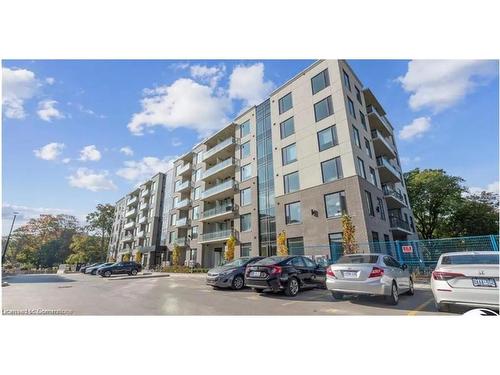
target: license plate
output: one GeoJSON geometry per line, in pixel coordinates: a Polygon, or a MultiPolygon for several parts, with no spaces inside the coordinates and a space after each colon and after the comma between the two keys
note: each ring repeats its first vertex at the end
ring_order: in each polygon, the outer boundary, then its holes
{"type": "Polygon", "coordinates": [[[256,271],[252,271],[251,273],[250,271],[250,277],[261,277],[261,272],[256,271]]]}
{"type": "Polygon", "coordinates": [[[474,287],[496,287],[496,283],[495,279],[491,278],[472,278],[472,282],[474,287]]]}
{"type": "Polygon", "coordinates": [[[343,274],[344,278],[350,278],[348,279],[357,278],[357,272],[353,271],[344,271],[343,274]]]}

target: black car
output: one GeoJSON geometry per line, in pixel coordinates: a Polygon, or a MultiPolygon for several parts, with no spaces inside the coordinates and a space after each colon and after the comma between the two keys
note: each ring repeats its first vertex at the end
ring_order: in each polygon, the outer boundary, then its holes
{"type": "Polygon", "coordinates": [[[102,267],[97,270],[97,274],[103,277],[109,277],[113,274],[126,274],[135,276],[136,274],[142,270],[141,264],[131,261],[129,262],[119,262],[108,266],[102,267]]]}
{"type": "Polygon", "coordinates": [[[90,264],[82,266],[81,266],[79,270],[81,273],[85,273],[87,268],[89,268],[97,265],[101,263],[92,263],[94,264],[90,264]]]}
{"type": "Polygon", "coordinates": [[[259,292],[269,289],[275,292],[284,291],[287,296],[296,296],[301,289],[318,287],[325,288],[326,271],[325,267],[317,264],[309,258],[302,256],[272,256],[263,259],[246,268],[245,277],[245,283],[247,287],[252,287],[254,291],[259,292]]]}
{"type": "Polygon", "coordinates": [[[223,288],[231,288],[238,291],[244,287],[244,276],[246,267],[264,258],[265,257],[241,257],[239,258],[227,263],[209,270],[207,274],[206,283],[216,288],[218,287],[223,288]]]}

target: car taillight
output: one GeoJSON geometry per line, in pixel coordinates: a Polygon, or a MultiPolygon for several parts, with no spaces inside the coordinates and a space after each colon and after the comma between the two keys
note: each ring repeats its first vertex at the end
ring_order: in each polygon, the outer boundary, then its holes
{"type": "Polygon", "coordinates": [[[447,272],[437,271],[433,271],[432,274],[433,279],[436,280],[448,280],[459,277],[463,277],[466,275],[459,273],[447,272]]]}
{"type": "Polygon", "coordinates": [[[271,274],[281,274],[282,271],[282,267],[278,266],[273,266],[271,269],[271,274]]]}
{"type": "Polygon", "coordinates": [[[383,276],[384,272],[384,270],[380,268],[376,267],[373,267],[371,273],[370,272],[369,278],[375,277],[379,277],[383,276]]]}
{"type": "Polygon", "coordinates": [[[336,277],[331,267],[327,267],[326,272],[327,277],[329,277],[336,278],[336,277]]]}

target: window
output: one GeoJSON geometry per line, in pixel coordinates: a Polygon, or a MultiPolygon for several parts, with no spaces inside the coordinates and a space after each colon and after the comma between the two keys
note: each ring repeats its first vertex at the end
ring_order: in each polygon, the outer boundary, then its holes
{"type": "Polygon", "coordinates": [[[366,174],[365,170],[364,161],[360,158],[358,156],[358,172],[360,176],[366,179],[366,174]]]}
{"type": "Polygon", "coordinates": [[[380,217],[382,220],[386,220],[386,218],[384,206],[384,201],[380,198],[377,197],[378,207],[379,207],[380,217]]]}
{"type": "Polygon", "coordinates": [[[169,243],[171,243],[171,244],[175,242],[173,241],[175,241],[177,237],[176,236],[176,232],[169,232],[169,243]]]}
{"type": "Polygon", "coordinates": [[[200,187],[196,187],[193,192],[193,196],[194,200],[198,200],[200,197],[200,191],[201,191],[200,187]]]}
{"type": "Polygon", "coordinates": [[[283,165],[286,165],[296,161],[297,159],[296,149],[296,145],[295,143],[290,145],[283,148],[282,149],[282,157],[283,165]]]}
{"type": "Polygon", "coordinates": [[[240,137],[242,138],[250,134],[250,120],[247,120],[246,122],[240,125],[240,137]]]}
{"type": "Polygon", "coordinates": [[[344,84],[349,90],[350,92],[351,90],[350,79],[348,74],[343,69],[343,74],[344,84]]]}
{"type": "Polygon", "coordinates": [[[294,202],[285,205],[285,212],[286,224],[297,224],[301,222],[301,211],[300,202],[294,202]]]}
{"type": "Polygon", "coordinates": [[[287,111],[293,107],[292,97],[292,93],[288,93],[288,94],[281,98],[280,98],[278,102],[279,106],[279,113],[281,114],[287,111]]]}
{"type": "Polygon", "coordinates": [[[357,128],[353,126],[353,134],[356,146],[359,146],[357,147],[361,148],[360,138],[358,129],[357,128]]]}
{"type": "Polygon", "coordinates": [[[191,256],[190,260],[192,261],[196,261],[197,259],[197,249],[191,249],[191,256]]]}
{"type": "Polygon", "coordinates": [[[330,182],[342,178],[343,175],[340,157],[336,157],[336,158],[325,161],[321,163],[323,182],[324,183],[330,182]]]}
{"type": "Polygon", "coordinates": [[[244,181],[250,178],[251,178],[252,173],[251,168],[251,164],[244,165],[246,166],[241,167],[241,181],[244,181]]]}
{"type": "Polygon", "coordinates": [[[201,167],[199,170],[198,168],[195,172],[194,181],[196,182],[200,180],[201,178],[201,174],[202,172],[201,167]]]}
{"type": "Polygon", "coordinates": [[[332,147],[338,144],[338,140],[335,125],[320,131],[317,134],[318,137],[319,151],[323,151],[332,147]]]}
{"type": "Polygon", "coordinates": [[[359,111],[360,119],[361,119],[361,123],[364,129],[367,130],[366,120],[365,116],[362,111],[359,111]]]}
{"type": "Polygon", "coordinates": [[[333,262],[337,261],[340,256],[342,256],[343,252],[343,237],[342,232],[338,233],[330,233],[328,236],[330,249],[332,257],[333,262]]]}
{"type": "Polygon", "coordinates": [[[381,251],[380,245],[378,232],[372,231],[372,237],[374,252],[376,253],[380,253],[381,251]]]}
{"type": "Polygon", "coordinates": [[[251,204],[251,188],[247,188],[240,191],[240,201],[241,199],[240,205],[243,206],[251,204]]]}
{"type": "Polygon", "coordinates": [[[363,104],[362,101],[361,93],[359,88],[356,86],[355,85],[356,97],[358,101],[361,105],[363,104]]]}
{"type": "MultiPolygon", "coordinates": [[[[304,255],[304,249],[303,238],[301,237],[297,237],[295,238],[291,238],[287,239],[287,246],[289,251],[289,255],[304,255]]],[[[304,267],[303,259],[301,258],[293,258],[292,261],[292,265],[300,266],[304,267]]]]}
{"type": "Polygon", "coordinates": [[[365,196],[368,208],[368,212],[370,216],[375,216],[373,204],[371,193],[365,190],[365,196]]]}
{"type": "Polygon", "coordinates": [[[351,99],[350,98],[346,98],[348,99],[348,106],[349,112],[353,118],[356,118],[355,114],[355,110],[354,105],[351,99]]]}
{"type": "Polygon", "coordinates": [[[176,214],[172,214],[170,218],[170,220],[171,226],[175,226],[176,224],[177,219],[177,215],[176,214]]]}
{"type": "Polygon", "coordinates": [[[300,186],[299,181],[299,175],[298,171],[286,175],[282,178],[284,178],[284,189],[285,193],[291,193],[299,190],[300,186]]]}
{"type": "Polygon", "coordinates": [[[326,215],[327,218],[331,218],[340,217],[346,212],[345,193],[344,191],[328,194],[324,196],[325,201],[326,215]]]}
{"type": "Polygon", "coordinates": [[[245,214],[240,216],[241,224],[241,231],[243,232],[252,230],[251,229],[251,214],[249,213],[250,214],[245,214]]]}
{"type": "Polygon", "coordinates": [[[246,257],[250,256],[251,248],[251,243],[244,243],[240,245],[240,256],[242,257],[246,257]]]}
{"type": "Polygon", "coordinates": [[[199,206],[195,206],[194,208],[193,206],[192,213],[192,219],[194,220],[198,220],[200,216],[199,206]]]}
{"type": "Polygon", "coordinates": [[[196,239],[198,236],[198,226],[193,226],[191,229],[191,239],[196,239]]]}
{"type": "Polygon", "coordinates": [[[176,206],[180,200],[180,197],[174,197],[173,202],[173,207],[177,207],[176,206]]]}
{"type": "Polygon", "coordinates": [[[314,104],[315,121],[318,122],[323,119],[333,114],[334,113],[331,96],[329,96],[324,99],[314,104]]]}
{"type": "Polygon", "coordinates": [[[372,152],[370,142],[367,138],[364,138],[365,144],[365,150],[367,155],[371,158],[372,158],[372,152]]]}
{"type": "Polygon", "coordinates": [[[313,95],[322,90],[330,85],[328,71],[328,69],[325,69],[325,70],[321,72],[315,76],[311,79],[312,91],[313,95]]]}
{"type": "Polygon", "coordinates": [[[386,266],[398,268],[402,267],[401,266],[395,259],[389,256],[385,256],[383,259],[384,262],[386,266]]]}
{"type": "Polygon", "coordinates": [[[290,117],[290,118],[284,121],[280,124],[280,127],[281,139],[283,139],[293,134],[294,134],[294,121],[293,117],[290,117]]]}
{"type": "Polygon", "coordinates": [[[250,142],[246,142],[240,146],[240,155],[241,159],[243,159],[249,156],[250,156],[250,142]]]}
{"type": "Polygon", "coordinates": [[[311,268],[315,268],[316,267],[316,263],[314,262],[310,259],[306,257],[303,257],[302,259],[306,266],[311,268]]]}
{"type": "Polygon", "coordinates": [[[374,186],[378,186],[377,183],[376,174],[375,170],[371,167],[369,168],[370,174],[370,178],[371,182],[374,186]]]}

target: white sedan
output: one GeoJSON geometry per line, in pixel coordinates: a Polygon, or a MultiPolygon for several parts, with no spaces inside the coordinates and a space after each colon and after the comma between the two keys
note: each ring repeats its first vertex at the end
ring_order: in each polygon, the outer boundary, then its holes
{"type": "Polygon", "coordinates": [[[432,274],[431,281],[431,287],[434,297],[436,305],[439,311],[448,311],[450,305],[457,305],[473,307],[483,307],[498,310],[499,306],[499,256],[498,252],[486,251],[472,251],[468,252],[445,253],[440,256],[436,268],[432,274]]]}

